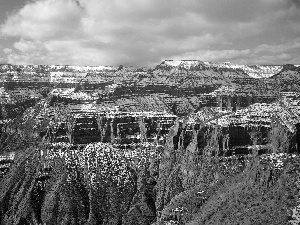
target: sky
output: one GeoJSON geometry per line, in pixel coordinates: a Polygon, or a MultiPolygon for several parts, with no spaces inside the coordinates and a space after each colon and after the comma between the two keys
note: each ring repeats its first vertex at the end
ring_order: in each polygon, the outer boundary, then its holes
{"type": "Polygon", "coordinates": [[[75,65],[84,66],[100,65],[115,66],[121,65],[130,66],[151,66],[161,63],[164,59],[183,60],[196,60],[216,62],[230,62],[240,64],[276,65],[281,64],[300,64],[300,0],[0,0],[0,63],[21,64],[75,65]]]}

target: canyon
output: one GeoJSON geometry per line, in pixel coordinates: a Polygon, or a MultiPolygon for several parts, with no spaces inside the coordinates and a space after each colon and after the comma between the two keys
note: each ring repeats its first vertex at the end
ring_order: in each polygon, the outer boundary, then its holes
{"type": "Polygon", "coordinates": [[[214,63],[195,60],[165,60],[159,65],[149,68],[94,66],[0,65],[0,155],[0,224],[153,224],[239,224],[240,220],[247,224],[259,223],[266,224],[296,224],[299,219],[299,201],[300,101],[300,67],[296,65],[239,65],[228,63],[214,63]]]}

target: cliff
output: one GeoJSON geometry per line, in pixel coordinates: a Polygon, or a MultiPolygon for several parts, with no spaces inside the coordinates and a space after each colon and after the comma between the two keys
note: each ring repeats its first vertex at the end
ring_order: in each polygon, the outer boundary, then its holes
{"type": "Polygon", "coordinates": [[[226,63],[212,63],[197,61],[166,61],[153,68],[112,67],[34,66],[2,66],[3,88],[1,94],[2,123],[0,169],[0,192],[0,223],[7,224],[146,224],[232,224],[245,223],[278,224],[297,223],[299,203],[299,175],[300,119],[299,92],[279,91],[298,77],[298,67],[292,65],[276,66],[243,66],[226,63]],[[21,92],[24,84],[28,92],[21,92]],[[9,112],[17,112],[9,117],[9,112]],[[23,95],[13,95],[19,92],[23,95]]]}
{"type": "MultiPolygon", "coordinates": [[[[259,146],[254,143],[252,151],[244,152],[242,156],[238,154],[231,156],[218,156],[219,148],[218,139],[223,136],[221,126],[215,128],[210,126],[203,132],[201,127],[208,126],[209,121],[214,121],[215,113],[205,110],[198,119],[199,126],[193,126],[192,134],[188,135],[181,127],[186,127],[178,123],[171,130],[160,163],[157,188],[158,192],[156,202],[158,217],[156,224],[215,224],[220,223],[225,224],[254,223],[258,222],[268,224],[285,224],[289,221],[297,223],[298,219],[297,208],[299,204],[299,193],[294,191],[299,189],[297,170],[299,163],[298,148],[293,156],[290,152],[289,144],[293,144],[284,132],[288,132],[287,128],[281,127],[282,134],[277,134],[277,138],[269,139],[268,143],[273,146],[267,152],[259,153],[259,146]],[[190,141],[187,146],[179,145],[177,135],[179,141],[188,137],[190,141]],[[199,133],[206,137],[199,140],[199,133]],[[274,141],[281,144],[276,145],[274,141]]],[[[270,132],[275,135],[277,128],[271,126],[270,132]]],[[[247,144],[253,145],[251,142],[247,144]]]]}

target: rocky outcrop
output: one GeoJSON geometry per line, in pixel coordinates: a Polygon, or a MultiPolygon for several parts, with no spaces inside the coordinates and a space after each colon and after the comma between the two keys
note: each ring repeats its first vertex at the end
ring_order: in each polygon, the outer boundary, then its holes
{"type": "Polygon", "coordinates": [[[12,152],[11,154],[7,154],[3,155],[0,156],[0,179],[6,174],[7,174],[11,166],[14,161],[14,155],[12,152]]]}
{"type": "MultiPolygon", "coordinates": [[[[193,129],[189,145],[186,147],[178,145],[178,149],[174,146],[177,140],[176,135],[183,137],[179,122],[171,131],[161,161],[157,189],[158,190],[156,204],[158,212],[158,219],[156,224],[166,224],[167,221],[182,224],[193,224],[212,223],[236,221],[240,218],[254,222],[255,221],[276,221],[280,218],[283,223],[288,222],[289,212],[281,212],[280,207],[287,207],[291,208],[297,205],[297,200],[292,198],[288,200],[283,196],[287,195],[293,195],[292,188],[288,185],[294,186],[298,183],[294,179],[298,180],[296,172],[292,169],[298,166],[299,157],[286,154],[264,154],[257,157],[257,147],[251,151],[247,152],[248,156],[241,158],[237,156],[223,157],[212,157],[214,152],[218,152],[218,144],[217,140],[222,136],[222,129],[206,129],[207,133],[205,139],[205,143],[202,143],[202,147],[198,147],[200,129],[193,129]],[[247,203],[242,204],[243,198],[247,198],[247,201],[252,201],[257,202],[259,209],[269,216],[257,218],[255,217],[257,210],[247,203]],[[266,195],[273,199],[275,199],[273,190],[278,190],[275,195],[281,196],[278,201],[268,200],[266,195]],[[231,208],[235,208],[237,214],[228,212],[221,204],[231,208]],[[239,211],[247,210],[248,206],[252,211],[247,214],[249,218],[242,216],[245,214],[239,211]],[[286,176],[293,177],[291,181],[286,183],[286,176]],[[220,209],[225,212],[221,215],[218,214],[220,209]],[[248,192],[249,196],[239,192],[248,192]]],[[[202,131],[202,136],[206,133],[202,131]]],[[[286,147],[283,151],[287,152],[286,147]]],[[[280,152],[275,150],[272,152],[280,152]]]]}
{"type": "Polygon", "coordinates": [[[163,144],[165,137],[177,116],[166,112],[156,111],[122,111],[117,107],[110,106],[109,107],[86,100],[72,104],[72,99],[61,97],[58,95],[51,98],[49,100],[44,106],[44,108],[37,117],[38,120],[42,121],[46,118],[50,119],[52,125],[48,126],[47,130],[43,131],[40,135],[55,142],[59,142],[63,141],[78,144],[83,144],[100,141],[122,144],[127,144],[143,142],[158,142],[163,144]],[[145,127],[145,138],[141,133],[141,126],[140,121],[145,127]]]}

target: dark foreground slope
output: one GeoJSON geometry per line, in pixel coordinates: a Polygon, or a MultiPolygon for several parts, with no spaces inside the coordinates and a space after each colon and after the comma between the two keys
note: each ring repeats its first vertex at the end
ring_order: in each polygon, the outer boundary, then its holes
{"type": "MultiPolygon", "coordinates": [[[[155,207],[151,203],[153,196],[144,194],[142,190],[146,188],[151,188],[154,184],[141,180],[142,178],[146,179],[146,176],[140,175],[138,180],[137,174],[142,174],[143,166],[147,165],[146,161],[140,162],[144,159],[142,154],[139,155],[138,162],[130,162],[134,160],[128,156],[127,157],[117,149],[107,144],[98,143],[85,146],[71,146],[66,145],[46,146],[38,145],[28,149],[17,155],[14,165],[11,170],[1,181],[0,195],[1,207],[1,224],[121,224],[123,216],[128,212],[133,201],[145,201],[144,205],[148,208],[149,213],[140,217],[149,222],[155,218],[155,207]],[[42,156],[40,151],[47,151],[42,156]],[[142,162],[142,166],[138,165],[142,162]]],[[[141,149],[135,152],[143,153],[141,149]]]]}

